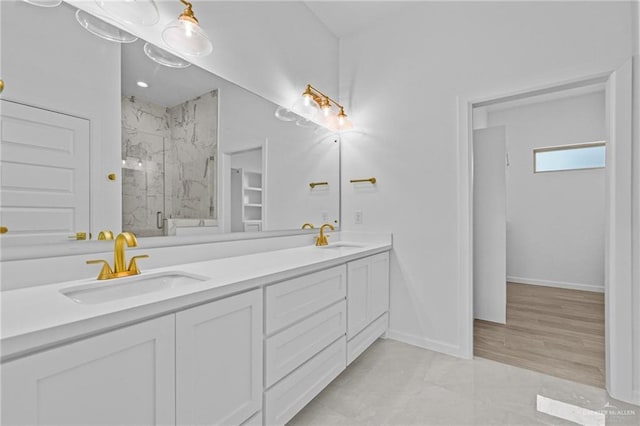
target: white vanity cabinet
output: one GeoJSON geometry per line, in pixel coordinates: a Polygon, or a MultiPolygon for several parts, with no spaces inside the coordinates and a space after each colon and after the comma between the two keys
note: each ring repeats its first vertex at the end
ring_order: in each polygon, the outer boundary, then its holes
{"type": "Polygon", "coordinates": [[[239,425],[248,420],[262,408],[262,325],[263,313],[261,288],[182,311],[176,313],[176,424],[181,425],[239,425]]]}
{"type": "Polygon", "coordinates": [[[265,287],[265,373],[264,420],[266,425],[282,425],[287,422],[346,368],[346,267],[343,265],[265,287]]]}
{"type": "Polygon", "coordinates": [[[174,315],[168,315],[4,363],[1,367],[2,381],[2,425],[55,425],[173,424],[175,420],[174,327],[174,315]]]}
{"type": "Polygon", "coordinates": [[[347,348],[348,355],[347,364],[351,363],[359,355],[372,343],[386,331],[388,322],[389,298],[389,253],[385,252],[347,263],[347,309],[348,313],[347,332],[348,343],[347,348]]]}

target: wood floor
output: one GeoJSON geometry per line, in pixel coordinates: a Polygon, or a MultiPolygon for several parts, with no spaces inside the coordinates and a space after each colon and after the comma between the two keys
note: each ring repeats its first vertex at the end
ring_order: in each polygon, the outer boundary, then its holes
{"type": "Polygon", "coordinates": [[[507,283],[507,321],[506,325],[475,319],[474,330],[474,355],[504,363],[603,388],[605,384],[604,296],[600,293],[555,288],[514,283],[507,283]]]}

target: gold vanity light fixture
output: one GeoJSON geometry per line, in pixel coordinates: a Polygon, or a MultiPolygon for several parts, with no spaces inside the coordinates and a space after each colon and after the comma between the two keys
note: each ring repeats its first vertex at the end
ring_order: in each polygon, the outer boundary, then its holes
{"type": "Polygon", "coordinates": [[[194,56],[205,56],[211,53],[212,49],[212,45],[208,37],[201,27],[193,11],[191,3],[184,0],[178,0],[186,7],[176,20],[169,23],[162,32],[162,38],[166,45],[175,51],[194,56]]]}
{"type": "MultiPolygon", "coordinates": [[[[297,125],[303,125],[310,121],[314,122],[334,131],[343,131],[353,128],[352,122],[348,119],[343,106],[327,95],[317,89],[308,83],[301,98],[293,104],[290,110],[294,113],[302,117],[302,120],[298,120],[297,125]]],[[[281,118],[277,111],[275,116],[285,121],[292,121],[289,119],[281,118]]]]}

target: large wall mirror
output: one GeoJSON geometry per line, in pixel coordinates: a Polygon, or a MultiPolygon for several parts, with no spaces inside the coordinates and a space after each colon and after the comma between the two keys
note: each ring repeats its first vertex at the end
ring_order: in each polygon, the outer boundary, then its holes
{"type": "Polygon", "coordinates": [[[340,157],[337,136],[317,127],[306,127],[275,119],[276,104],[187,62],[160,64],[180,58],[163,57],[163,52],[141,39],[121,44],[102,39],[79,26],[75,8],[65,3],[55,8],[40,8],[19,0],[2,2],[2,78],[6,85],[2,96],[2,191],[0,221],[10,231],[2,236],[2,245],[62,242],[82,231],[95,237],[101,229],[134,231],[139,237],[215,235],[299,229],[304,222],[338,224],[340,195],[339,180],[340,157]]]}

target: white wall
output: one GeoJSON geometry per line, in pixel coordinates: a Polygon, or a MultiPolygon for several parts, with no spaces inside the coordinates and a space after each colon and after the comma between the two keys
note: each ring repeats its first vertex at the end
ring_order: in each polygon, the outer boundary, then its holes
{"type": "Polygon", "coordinates": [[[89,119],[91,130],[91,231],[95,234],[102,229],[121,230],[121,147],[119,142],[121,138],[120,71],[120,45],[89,36],[77,23],[70,6],[64,4],[57,8],[42,8],[33,6],[21,1],[2,1],[1,39],[2,43],[2,79],[6,82],[2,98],[89,119]],[[115,181],[107,180],[107,174],[115,172],[119,178],[115,181]]]}
{"type": "Polygon", "coordinates": [[[262,149],[255,149],[232,155],[231,158],[231,168],[242,168],[246,171],[258,172],[262,172],[262,149]]]}
{"type": "Polygon", "coordinates": [[[340,46],[340,95],[359,130],[343,137],[343,188],[342,207],[345,229],[391,231],[394,235],[394,249],[391,266],[391,336],[415,344],[458,355],[463,351],[461,318],[465,318],[458,301],[465,296],[466,288],[460,285],[458,247],[457,97],[479,98],[503,94],[611,70],[622,64],[631,54],[631,4],[622,2],[480,2],[424,3],[407,4],[405,13],[386,20],[367,31],[342,39],[340,46]],[[354,186],[348,183],[348,178],[376,176],[379,182],[375,188],[354,186]],[[363,225],[353,225],[353,215],[358,209],[363,211],[363,225]]]}
{"type": "Polygon", "coordinates": [[[582,170],[533,174],[533,149],[544,147],[606,140],[604,91],[539,102],[522,106],[489,108],[488,120],[489,126],[506,126],[509,163],[507,170],[507,281],[580,289],[591,291],[604,291],[605,177],[605,169],[582,170]]]}

